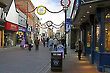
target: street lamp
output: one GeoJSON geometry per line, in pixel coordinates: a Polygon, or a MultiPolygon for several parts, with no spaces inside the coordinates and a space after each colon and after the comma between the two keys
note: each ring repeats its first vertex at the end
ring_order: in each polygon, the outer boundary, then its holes
{"type": "Polygon", "coordinates": [[[67,10],[70,5],[71,1],[70,0],[66,1],[68,0],[61,0],[61,4],[63,7],[65,15],[65,26],[64,24],[65,30],[65,36],[64,37],[65,43],[64,47],[65,45],[64,54],[67,54],[67,50],[66,43],[66,19],[67,15],[65,14],[67,14],[67,10]],[[68,2],[68,3],[67,4],[67,2],[68,2]]]}

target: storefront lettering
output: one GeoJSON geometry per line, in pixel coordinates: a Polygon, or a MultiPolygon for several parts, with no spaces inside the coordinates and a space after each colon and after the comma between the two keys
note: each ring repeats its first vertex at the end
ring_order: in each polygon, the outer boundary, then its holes
{"type": "Polygon", "coordinates": [[[16,29],[16,26],[15,25],[11,25],[11,29],[14,30],[16,29]]]}

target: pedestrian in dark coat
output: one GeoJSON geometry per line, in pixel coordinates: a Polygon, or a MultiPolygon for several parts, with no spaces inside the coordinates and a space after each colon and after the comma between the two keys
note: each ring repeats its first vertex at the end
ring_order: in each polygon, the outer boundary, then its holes
{"type": "Polygon", "coordinates": [[[49,41],[49,37],[47,37],[47,46],[48,48],[49,41]]]}
{"type": "Polygon", "coordinates": [[[44,48],[45,46],[45,38],[43,38],[42,41],[44,48]]]}
{"type": "Polygon", "coordinates": [[[31,37],[29,37],[28,40],[28,47],[29,45],[28,49],[30,52],[32,47],[33,47],[32,43],[33,44],[31,37]]]}
{"type": "Polygon", "coordinates": [[[38,37],[37,37],[34,42],[35,44],[35,49],[38,50],[39,48],[39,41],[38,37]]]}
{"type": "Polygon", "coordinates": [[[78,45],[79,43],[78,50],[78,59],[80,60],[81,59],[81,55],[83,50],[83,45],[81,41],[79,41],[78,45]]]}

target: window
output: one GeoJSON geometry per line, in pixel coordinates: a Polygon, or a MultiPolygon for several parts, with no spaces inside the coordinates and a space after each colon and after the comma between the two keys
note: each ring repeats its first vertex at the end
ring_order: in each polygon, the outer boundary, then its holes
{"type": "Polygon", "coordinates": [[[91,41],[91,35],[89,30],[87,33],[87,47],[90,47],[91,41]]]}
{"type": "Polygon", "coordinates": [[[108,12],[105,17],[105,50],[106,52],[110,52],[110,12],[108,12]]]}
{"type": "Polygon", "coordinates": [[[97,23],[96,30],[96,42],[95,40],[96,44],[95,43],[96,47],[96,50],[98,53],[99,49],[99,41],[98,43],[99,39],[99,36],[100,28],[98,24],[97,23]]]}

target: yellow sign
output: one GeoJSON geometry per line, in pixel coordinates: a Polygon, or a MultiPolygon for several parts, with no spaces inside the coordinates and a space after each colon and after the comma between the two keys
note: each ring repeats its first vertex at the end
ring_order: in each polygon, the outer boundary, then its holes
{"type": "Polygon", "coordinates": [[[44,6],[40,5],[41,6],[38,6],[36,10],[38,11],[36,12],[40,15],[44,15],[46,12],[46,8],[44,6]]]}

